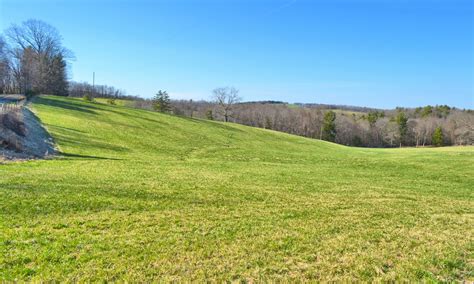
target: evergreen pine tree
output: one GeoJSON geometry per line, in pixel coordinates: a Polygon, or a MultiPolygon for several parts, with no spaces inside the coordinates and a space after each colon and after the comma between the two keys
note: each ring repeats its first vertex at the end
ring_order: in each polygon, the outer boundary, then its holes
{"type": "Polygon", "coordinates": [[[166,91],[162,91],[160,90],[155,96],[154,100],[153,101],[153,107],[155,111],[161,112],[163,113],[171,111],[171,105],[170,98],[167,92],[166,91]]]}
{"type": "Polygon", "coordinates": [[[322,135],[323,140],[334,142],[336,137],[336,124],[335,126],[336,113],[332,111],[330,111],[325,114],[323,122],[323,137],[322,135]]]}
{"type": "Polygon", "coordinates": [[[438,146],[443,146],[443,134],[442,129],[441,127],[437,127],[434,132],[432,138],[432,144],[435,146],[440,147],[438,146]]]}
{"type": "Polygon", "coordinates": [[[46,93],[61,96],[68,96],[68,89],[67,72],[66,68],[67,66],[66,62],[61,54],[58,54],[51,59],[49,66],[49,71],[47,75],[45,90],[46,93]]]}
{"type": "Polygon", "coordinates": [[[399,134],[399,136],[400,148],[406,139],[408,128],[408,123],[407,125],[408,119],[404,112],[400,111],[396,117],[396,122],[398,126],[399,134]]]}

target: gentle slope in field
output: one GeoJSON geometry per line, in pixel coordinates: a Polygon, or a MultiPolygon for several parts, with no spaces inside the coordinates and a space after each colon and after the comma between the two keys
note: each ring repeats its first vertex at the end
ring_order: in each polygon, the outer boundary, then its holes
{"type": "Polygon", "coordinates": [[[34,99],[33,108],[58,145],[63,158],[0,165],[0,279],[45,280],[132,280],[136,281],[165,280],[266,280],[270,279],[359,280],[473,280],[474,244],[473,147],[455,147],[434,149],[369,149],[353,148],[240,125],[186,118],[67,98],[45,96],[34,99]]]}

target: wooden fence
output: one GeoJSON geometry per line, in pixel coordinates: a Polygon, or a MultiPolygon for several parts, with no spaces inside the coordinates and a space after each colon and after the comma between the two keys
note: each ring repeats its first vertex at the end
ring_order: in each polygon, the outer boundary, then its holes
{"type": "Polygon", "coordinates": [[[21,110],[23,106],[23,102],[19,101],[21,102],[16,101],[18,102],[6,103],[1,103],[0,106],[0,114],[3,113],[5,113],[19,111],[21,110]]]}

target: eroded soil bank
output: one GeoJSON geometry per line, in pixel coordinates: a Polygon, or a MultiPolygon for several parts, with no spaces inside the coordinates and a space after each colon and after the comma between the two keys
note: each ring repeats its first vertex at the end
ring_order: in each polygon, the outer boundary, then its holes
{"type": "Polygon", "coordinates": [[[57,153],[53,140],[34,113],[27,106],[23,106],[16,110],[0,112],[0,160],[34,159],[51,157],[57,153]]]}

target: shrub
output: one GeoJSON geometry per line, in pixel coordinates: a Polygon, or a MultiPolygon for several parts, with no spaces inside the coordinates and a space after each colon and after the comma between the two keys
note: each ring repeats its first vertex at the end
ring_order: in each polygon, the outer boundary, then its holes
{"type": "Polygon", "coordinates": [[[89,93],[87,93],[83,96],[83,100],[87,102],[93,102],[94,100],[93,96],[89,93]]]}
{"type": "Polygon", "coordinates": [[[9,150],[17,151],[18,152],[23,150],[23,147],[21,143],[19,138],[15,135],[9,135],[8,137],[4,138],[0,136],[0,146],[5,148],[9,150]]]}
{"type": "Polygon", "coordinates": [[[24,137],[26,134],[26,129],[21,112],[12,111],[0,114],[0,146],[7,149],[17,151],[22,151],[21,137],[24,137]]]}
{"type": "Polygon", "coordinates": [[[109,98],[107,101],[108,104],[112,105],[116,105],[116,99],[114,98],[109,98]]]}
{"type": "Polygon", "coordinates": [[[357,147],[363,147],[364,145],[362,139],[358,136],[357,135],[353,137],[352,141],[352,145],[353,145],[357,147]]]}
{"type": "Polygon", "coordinates": [[[206,118],[209,120],[214,120],[213,112],[212,110],[208,110],[206,113],[206,118]]]}
{"type": "Polygon", "coordinates": [[[24,123],[22,119],[22,116],[20,112],[16,112],[12,111],[2,114],[0,114],[0,129],[4,129],[9,130],[13,132],[17,135],[24,137],[26,134],[26,128],[24,123]]]}
{"type": "Polygon", "coordinates": [[[25,93],[26,98],[29,99],[36,95],[38,95],[38,92],[31,90],[27,90],[25,93]]]}

